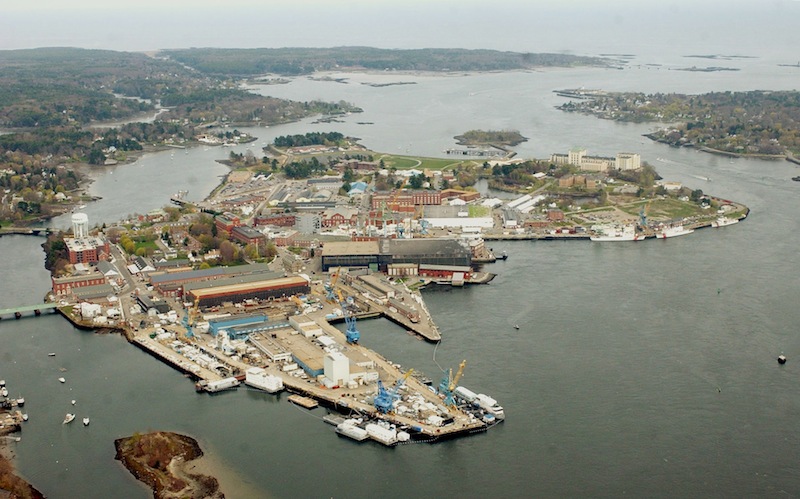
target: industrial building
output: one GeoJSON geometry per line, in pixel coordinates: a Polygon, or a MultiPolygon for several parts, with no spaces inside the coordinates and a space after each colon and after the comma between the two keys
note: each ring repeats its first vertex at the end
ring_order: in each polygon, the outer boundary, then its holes
{"type": "Polygon", "coordinates": [[[221,332],[225,332],[230,339],[243,339],[254,333],[267,331],[279,328],[284,328],[290,326],[285,320],[275,321],[270,321],[266,314],[246,314],[229,317],[223,317],[209,320],[209,333],[214,337],[218,336],[221,332]]]}
{"type": "Polygon", "coordinates": [[[206,269],[181,272],[167,272],[158,274],[154,273],[150,275],[150,284],[163,295],[168,296],[182,296],[183,286],[188,283],[212,280],[245,275],[260,274],[269,274],[271,277],[275,275],[266,264],[251,264],[231,267],[217,267],[206,269]]]}
{"type": "Polygon", "coordinates": [[[343,242],[326,242],[322,252],[322,270],[327,271],[333,267],[368,267],[374,270],[386,271],[389,265],[396,264],[422,264],[456,266],[469,266],[471,262],[471,255],[469,249],[455,240],[446,238],[421,238],[417,239],[382,239],[377,241],[343,242]]]}
{"type": "Polygon", "coordinates": [[[264,300],[278,298],[300,294],[306,294],[310,292],[310,286],[308,281],[302,277],[295,276],[270,279],[252,281],[237,284],[219,285],[215,282],[211,281],[204,282],[203,285],[187,289],[185,295],[187,300],[197,302],[200,307],[218,306],[226,302],[238,303],[248,299],[259,299],[264,300]]]}

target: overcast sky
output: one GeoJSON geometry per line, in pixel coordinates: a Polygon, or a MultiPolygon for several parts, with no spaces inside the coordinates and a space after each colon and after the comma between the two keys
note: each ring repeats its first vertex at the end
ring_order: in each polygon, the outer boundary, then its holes
{"type": "Polygon", "coordinates": [[[665,44],[673,36],[696,38],[699,43],[713,39],[718,46],[756,44],[793,43],[800,14],[800,2],[791,0],[401,0],[136,0],[5,0],[0,17],[0,49],[66,46],[136,51],[198,46],[231,47],[264,47],[366,45],[387,48],[452,47],[587,53],[602,49],[595,40],[608,39],[611,31],[620,47],[660,41],[665,44]]]}

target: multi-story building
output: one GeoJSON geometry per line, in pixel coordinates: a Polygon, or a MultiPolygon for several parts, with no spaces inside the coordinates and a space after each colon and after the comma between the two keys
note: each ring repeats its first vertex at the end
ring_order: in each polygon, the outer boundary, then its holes
{"type": "Polygon", "coordinates": [[[249,226],[239,226],[233,228],[231,234],[233,239],[242,243],[243,244],[258,244],[266,242],[266,236],[261,232],[249,226]]]}
{"type": "Polygon", "coordinates": [[[89,274],[69,276],[65,277],[51,277],[53,295],[60,296],[70,295],[74,290],[82,288],[107,284],[106,278],[101,272],[97,271],[89,274]]]}
{"type": "Polygon", "coordinates": [[[620,170],[635,170],[641,168],[641,158],[639,154],[633,153],[621,152],[617,154],[616,158],[588,155],[586,149],[580,148],[570,149],[569,154],[562,154],[556,153],[551,155],[550,161],[555,164],[569,164],[577,166],[582,170],[589,171],[606,172],[610,169],[614,168],[620,170]]]}
{"type": "Polygon", "coordinates": [[[230,236],[231,236],[233,229],[237,227],[241,226],[241,220],[236,215],[229,213],[224,213],[223,215],[219,215],[215,217],[215,224],[218,234],[223,232],[230,236]]]}
{"type": "Polygon", "coordinates": [[[323,210],[321,221],[322,227],[337,227],[341,225],[348,225],[353,227],[357,225],[358,221],[358,210],[354,208],[344,207],[338,207],[334,208],[323,210]]]}
{"type": "Polygon", "coordinates": [[[94,263],[103,260],[107,260],[110,253],[110,246],[107,240],[102,237],[88,236],[79,238],[63,238],[67,247],[70,264],[83,263],[94,263]]]}

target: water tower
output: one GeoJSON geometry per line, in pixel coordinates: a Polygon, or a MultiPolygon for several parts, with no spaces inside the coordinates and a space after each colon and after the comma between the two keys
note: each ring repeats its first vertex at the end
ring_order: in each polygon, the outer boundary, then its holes
{"type": "Polygon", "coordinates": [[[74,213],[71,217],[72,226],[73,230],[73,236],[76,238],[83,238],[89,235],[88,231],[89,227],[88,222],[88,216],[84,213],[74,213]]]}

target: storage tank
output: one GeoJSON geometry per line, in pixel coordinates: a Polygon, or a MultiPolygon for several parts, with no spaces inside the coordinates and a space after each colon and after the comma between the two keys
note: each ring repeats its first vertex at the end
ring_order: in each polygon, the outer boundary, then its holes
{"type": "Polygon", "coordinates": [[[89,223],[88,219],[88,215],[84,213],[75,213],[71,216],[71,220],[73,231],[73,236],[76,238],[82,238],[88,236],[89,223]]]}

